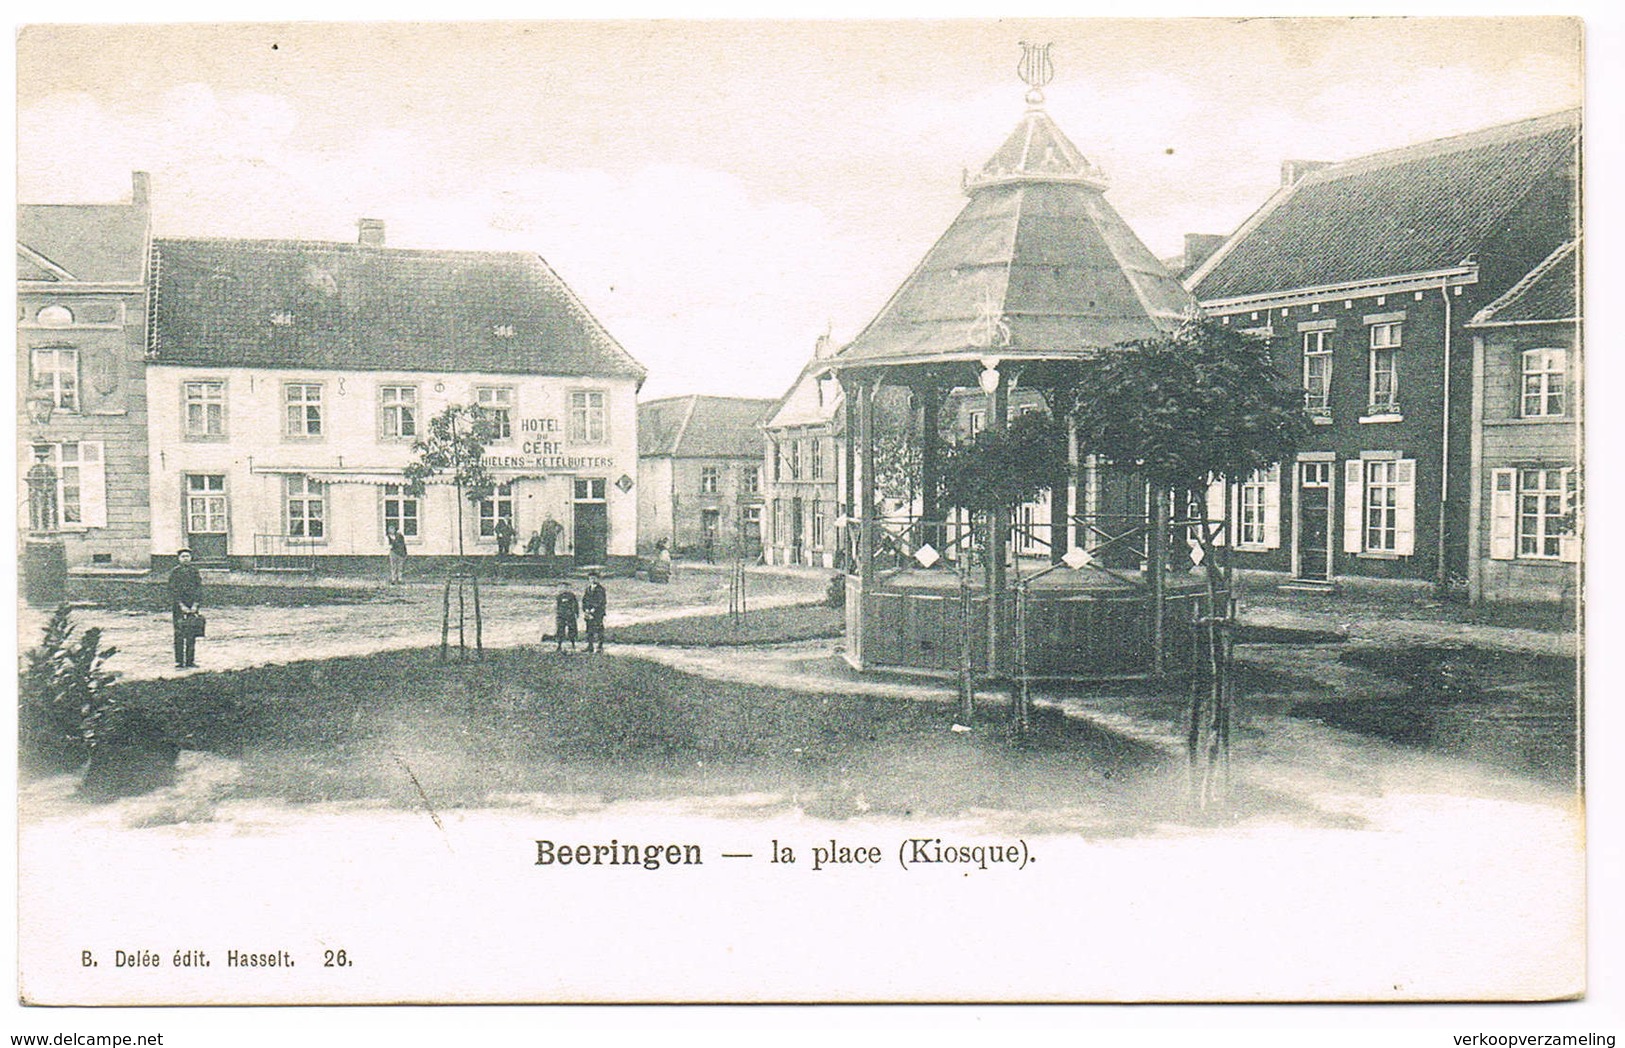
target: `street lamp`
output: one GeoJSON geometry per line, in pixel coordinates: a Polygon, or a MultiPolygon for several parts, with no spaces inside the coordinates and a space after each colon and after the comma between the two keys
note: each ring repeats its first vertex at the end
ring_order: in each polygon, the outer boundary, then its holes
{"type": "Polygon", "coordinates": [[[57,474],[49,461],[50,453],[45,430],[55,409],[55,399],[46,393],[29,397],[25,404],[28,417],[36,429],[33,447],[34,461],[26,475],[29,497],[31,532],[41,537],[53,534],[56,530],[57,507],[56,502],[57,474]]]}
{"type": "Polygon", "coordinates": [[[46,429],[56,405],[53,396],[40,394],[26,399],[25,408],[29,419],[36,429],[33,447],[34,461],[26,473],[28,490],[31,533],[24,545],[24,561],[25,597],[30,605],[49,607],[62,603],[66,593],[66,560],[64,547],[57,535],[57,472],[50,463],[50,447],[46,429]]]}

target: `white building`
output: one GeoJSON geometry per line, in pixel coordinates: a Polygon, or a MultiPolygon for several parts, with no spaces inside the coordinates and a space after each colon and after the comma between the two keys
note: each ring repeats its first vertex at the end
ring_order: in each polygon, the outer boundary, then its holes
{"type": "Polygon", "coordinates": [[[318,565],[328,571],[377,562],[387,554],[386,528],[397,525],[415,556],[458,556],[457,522],[461,506],[461,549],[471,555],[495,553],[499,520],[513,525],[515,554],[550,518],[560,524],[557,548],[578,566],[629,563],[636,553],[637,391],[646,372],[610,336],[542,259],[529,254],[385,249],[382,224],[363,219],[360,242],[155,240],[153,335],[147,371],[154,553],[158,565],[187,545],[200,562],[244,568],[318,565]],[[479,404],[491,413],[499,436],[488,444],[486,465],[500,485],[494,497],[470,504],[444,479],[431,482],[420,496],[408,491],[403,473],[430,418],[452,404],[479,404]]]}

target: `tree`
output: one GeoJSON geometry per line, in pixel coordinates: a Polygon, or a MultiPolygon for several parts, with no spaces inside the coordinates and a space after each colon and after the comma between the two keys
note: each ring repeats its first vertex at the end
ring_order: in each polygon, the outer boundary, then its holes
{"type": "Polygon", "coordinates": [[[485,446],[492,435],[492,421],[487,412],[477,405],[453,405],[429,419],[427,435],[414,442],[411,449],[419,458],[404,469],[408,491],[416,495],[422,495],[427,479],[448,473],[457,489],[456,532],[459,558],[464,557],[464,531],[462,505],[464,499],[477,503],[492,496],[496,483],[484,466],[485,446]]]}
{"type": "MultiPolygon", "coordinates": [[[[1084,367],[1075,395],[1074,417],[1081,446],[1114,465],[1138,471],[1152,486],[1147,564],[1152,598],[1151,629],[1154,674],[1162,673],[1168,491],[1202,491],[1210,480],[1239,481],[1257,470],[1292,457],[1308,430],[1295,370],[1281,367],[1270,342],[1203,318],[1192,317],[1167,337],[1130,343],[1109,349],[1084,367]]],[[[1207,553],[1208,610],[1206,614],[1208,695],[1193,686],[1188,741],[1192,794],[1201,803],[1228,781],[1230,717],[1233,700],[1230,622],[1220,603],[1209,529],[1200,527],[1198,538],[1207,553]],[[1203,753],[1208,757],[1205,777],[1199,769],[1203,753]]]]}
{"type": "Polygon", "coordinates": [[[1194,491],[1203,490],[1211,477],[1235,481],[1292,456],[1307,433],[1301,387],[1279,364],[1270,342],[1203,318],[1191,318],[1165,338],[1127,343],[1108,350],[1085,365],[1075,392],[1074,417],[1081,446],[1116,466],[1138,470],[1157,488],[1194,491]]]}
{"type": "Polygon", "coordinates": [[[1024,502],[1033,501],[1050,488],[1056,477],[1067,471],[1067,450],[1064,430],[1042,412],[1030,412],[1010,420],[1004,431],[984,430],[967,444],[950,444],[943,448],[943,496],[949,506],[977,513],[987,513],[1002,509],[1011,509],[1024,502]]]}

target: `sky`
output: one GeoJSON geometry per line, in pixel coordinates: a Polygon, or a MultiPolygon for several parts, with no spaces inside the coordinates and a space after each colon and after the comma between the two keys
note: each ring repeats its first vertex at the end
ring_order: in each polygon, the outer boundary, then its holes
{"type": "Polygon", "coordinates": [[[1230,233],[1270,195],[1284,158],[1336,160],[1577,105],[1581,98],[1580,23],[1558,19],[1366,19],[560,22],[27,27],[17,37],[17,191],[24,203],[104,202],[127,197],[131,170],[151,172],[157,235],[353,240],[358,217],[383,218],[390,246],[522,250],[545,256],[626,349],[649,368],[644,398],[695,392],[777,397],[827,330],[841,342],[861,331],[963,206],[961,173],[979,168],[1021,118],[1026,88],[1015,76],[1020,41],[1053,41],[1054,76],[1045,105],[1064,131],[1113,181],[1107,198],[1159,257],[1179,255],[1185,232],[1230,233]]]}

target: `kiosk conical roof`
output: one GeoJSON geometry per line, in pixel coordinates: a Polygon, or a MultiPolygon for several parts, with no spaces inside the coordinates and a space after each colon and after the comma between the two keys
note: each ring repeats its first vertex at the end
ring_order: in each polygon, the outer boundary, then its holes
{"type": "Polygon", "coordinates": [[[1086,357],[1103,348],[1164,333],[1197,307],[1194,299],[1145,246],[1103,196],[1107,182],[1042,109],[1034,106],[966,188],[970,198],[963,210],[877,316],[837,357],[837,366],[946,362],[997,356],[1006,359],[1064,359],[1086,357]]]}

